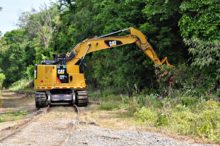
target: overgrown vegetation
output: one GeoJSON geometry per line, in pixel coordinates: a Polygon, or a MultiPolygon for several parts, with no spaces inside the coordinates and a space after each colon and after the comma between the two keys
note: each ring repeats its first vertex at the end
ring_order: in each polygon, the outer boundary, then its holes
{"type": "Polygon", "coordinates": [[[18,91],[31,89],[32,91],[32,85],[33,87],[32,83],[33,84],[32,80],[24,79],[20,79],[22,80],[19,80],[13,83],[8,89],[11,91],[18,91]]]}
{"type": "MultiPolygon", "coordinates": [[[[141,123],[146,124],[157,127],[162,127],[176,133],[184,135],[192,135],[196,137],[204,138],[220,143],[219,139],[220,135],[219,133],[220,129],[220,103],[212,99],[206,101],[202,97],[195,99],[192,97],[183,96],[181,97],[177,97],[175,100],[173,99],[166,98],[160,101],[157,100],[157,102],[160,102],[161,106],[160,108],[154,106],[154,104],[150,104],[149,106],[144,106],[138,109],[134,114],[135,118],[141,123]]],[[[150,97],[146,97],[146,99],[148,98],[150,97]]]]}
{"type": "Polygon", "coordinates": [[[220,104],[216,96],[207,97],[201,96],[199,97],[179,94],[174,98],[167,97],[159,100],[159,96],[153,94],[149,95],[143,94],[132,97],[130,97],[123,95],[119,96],[115,95],[108,95],[108,97],[104,97],[100,94],[92,95],[92,98],[96,97],[100,97],[101,102],[100,109],[103,110],[110,110],[127,109],[127,115],[134,118],[138,124],[142,125],[142,126],[159,128],[169,133],[176,133],[182,135],[189,135],[195,138],[199,138],[215,142],[220,144],[220,104]],[[111,100],[110,96],[113,96],[115,100],[111,100]]]}
{"type": "Polygon", "coordinates": [[[27,111],[17,111],[15,112],[10,112],[4,113],[0,115],[0,124],[1,122],[12,121],[17,120],[22,118],[27,115],[27,111]]]}

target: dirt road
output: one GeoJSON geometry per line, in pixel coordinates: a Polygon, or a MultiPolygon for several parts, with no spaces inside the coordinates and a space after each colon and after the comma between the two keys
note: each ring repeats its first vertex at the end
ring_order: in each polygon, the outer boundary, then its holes
{"type": "MultiPolygon", "coordinates": [[[[114,145],[119,146],[131,145],[132,146],[138,145],[144,146],[148,145],[157,146],[167,146],[167,145],[171,146],[182,145],[180,146],[191,145],[209,145],[207,144],[197,144],[193,142],[188,141],[177,140],[161,134],[153,132],[141,131],[133,129],[113,130],[115,128],[104,128],[97,119],[93,119],[91,115],[94,111],[91,112],[92,107],[85,108],[81,108],[78,116],[73,107],[69,106],[68,107],[60,106],[55,107],[51,107],[48,112],[42,112],[37,118],[33,118],[21,129],[10,136],[0,141],[0,146],[11,145],[11,146],[18,145],[34,145],[61,146],[59,145],[68,146],[81,146],[87,145],[96,146],[110,146],[114,145]]],[[[4,126],[4,123],[0,123],[0,138],[16,129],[15,124],[22,123],[22,119],[18,123],[14,122],[7,122],[4,126]]],[[[33,101],[31,101],[30,105],[33,105],[33,101]]]]}

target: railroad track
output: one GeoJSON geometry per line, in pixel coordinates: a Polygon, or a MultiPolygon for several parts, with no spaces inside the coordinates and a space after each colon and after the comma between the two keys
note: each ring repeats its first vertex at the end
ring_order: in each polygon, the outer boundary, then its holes
{"type": "Polygon", "coordinates": [[[29,125],[33,122],[40,118],[43,114],[46,114],[49,110],[50,106],[45,107],[47,108],[40,109],[32,113],[29,118],[25,120],[21,123],[12,127],[9,127],[1,130],[0,132],[1,132],[10,128],[11,129],[13,129],[12,132],[9,133],[2,137],[0,137],[0,143],[19,132],[23,129],[29,125]]]}
{"type": "MultiPolygon", "coordinates": [[[[26,119],[21,123],[12,127],[9,127],[1,130],[0,132],[3,132],[5,129],[5,131],[9,129],[11,130],[10,133],[5,135],[6,136],[0,137],[0,144],[4,141],[15,135],[20,132],[26,127],[32,123],[36,121],[42,116],[49,112],[50,112],[51,107],[49,106],[45,108],[42,108],[38,110],[33,113],[32,113],[30,117],[26,119]]],[[[63,142],[59,145],[65,145],[68,141],[71,136],[71,133],[74,127],[76,127],[76,125],[80,124],[80,110],[78,106],[74,105],[73,104],[72,108],[76,113],[76,117],[74,117],[72,121],[67,125],[67,136],[63,142]]]]}

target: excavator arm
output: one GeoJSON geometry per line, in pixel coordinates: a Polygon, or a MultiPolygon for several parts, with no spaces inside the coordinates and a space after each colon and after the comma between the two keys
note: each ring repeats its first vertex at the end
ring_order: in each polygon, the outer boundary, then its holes
{"type": "Polygon", "coordinates": [[[145,54],[147,56],[155,63],[153,64],[160,65],[167,64],[168,66],[172,66],[168,61],[166,56],[164,59],[160,60],[150,44],[147,40],[147,37],[140,31],[132,27],[127,29],[122,30],[98,37],[96,37],[91,39],[87,39],[80,43],[76,45],[76,46],[71,52],[66,54],[67,58],[67,65],[74,65],[81,59],[82,59],[89,53],[102,50],[124,45],[131,44],[136,44],[145,54]],[[112,36],[118,33],[125,32],[123,31],[128,31],[131,33],[130,34],[123,36],[112,36]]]}

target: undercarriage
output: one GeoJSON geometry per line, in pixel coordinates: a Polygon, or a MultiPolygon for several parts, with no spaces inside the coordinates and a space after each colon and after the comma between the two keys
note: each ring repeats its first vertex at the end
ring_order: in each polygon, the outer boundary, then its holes
{"type": "Polygon", "coordinates": [[[81,90],[63,89],[52,89],[54,90],[46,91],[39,91],[35,92],[35,102],[36,108],[41,108],[45,107],[49,105],[58,105],[71,104],[75,104],[78,106],[87,106],[88,104],[88,94],[87,90],[81,90]]]}

